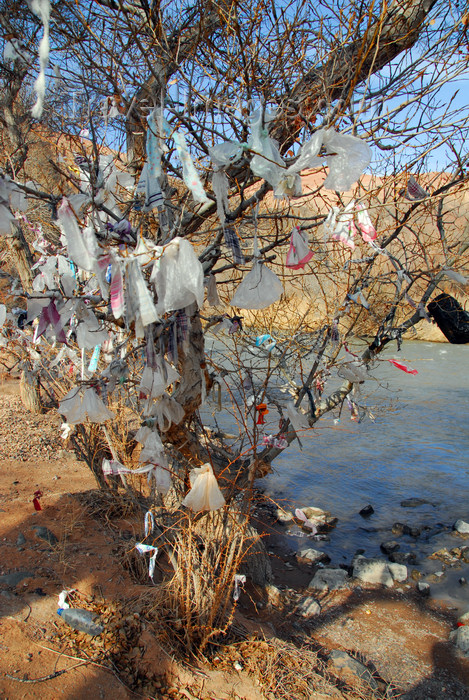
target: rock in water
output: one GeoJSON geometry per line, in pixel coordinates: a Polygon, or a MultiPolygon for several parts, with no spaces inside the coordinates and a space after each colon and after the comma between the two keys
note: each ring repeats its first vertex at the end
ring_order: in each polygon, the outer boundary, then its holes
{"type": "Polygon", "coordinates": [[[407,580],[408,576],[407,566],[396,563],[388,563],[388,567],[394,580],[398,582],[403,582],[407,580]]]}
{"type": "Polygon", "coordinates": [[[362,556],[359,556],[355,558],[353,566],[353,577],[367,583],[378,584],[382,584],[388,587],[393,587],[394,580],[387,563],[384,559],[376,558],[370,558],[368,559],[362,556]]]}
{"type": "Polygon", "coordinates": [[[311,563],[317,563],[322,562],[326,563],[330,562],[330,557],[324,552],[311,548],[307,548],[297,551],[297,559],[307,559],[311,563]]]}
{"type": "Polygon", "coordinates": [[[469,534],[469,523],[466,522],[461,519],[458,519],[454,524],[453,529],[460,534],[469,534]]]}
{"type": "Polygon", "coordinates": [[[430,586],[428,583],[419,581],[417,584],[417,589],[420,594],[424,597],[428,597],[430,594],[430,586]]]}
{"type": "Polygon", "coordinates": [[[389,555],[390,561],[395,563],[402,564],[415,564],[417,561],[416,555],[411,552],[394,552],[389,555]]]}
{"type": "Polygon", "coordinates": [[[392,529],[392,534],[393,534],[397,536],[401,536],[404,532],[404,530],[406,526],[402,523],[397,522],[393,524],[392,529]]]}
{"type": "Polygon", "coordinates": [[[360,510],[359,513],[362,517],[368,517],[374,513],[375,512],[373,507],[369,504],[360,510]]]}
{"type": "Polygon", "coordinates": [[[426,500],[421,498],[417,498],[413,497],[415,498],[404,499],[406,500],[401,501],[400,506],[406,508],[414,508],[428,503],[430,502],[426,500]]]}
{"type": "Polygon", "coordinates": [[[417,527],[412,527],[408,525],[404,525],[403,533],[411,536],[415,538],[419,537],[421,533],[421,529],[417,527]]]}
{"type": "Polygon", "coordinates": [[[395,541],[389,541],[387,542],[381,543],[380,547],[383,552],[388,555],[397,550],[400,549],[400,544],[395,541]]]}

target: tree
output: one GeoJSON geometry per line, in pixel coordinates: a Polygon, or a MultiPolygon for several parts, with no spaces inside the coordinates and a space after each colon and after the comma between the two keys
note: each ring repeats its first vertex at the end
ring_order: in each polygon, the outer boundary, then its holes
{"type": "Polygon", "coordinates": [[[49,398],[67,418],[71,438],[94,472],[101,487],[116,490],[115,471],[129,495],[153,514],[151,542],[161,548],[174,569],[170,597],[185,626],[180,638],[188,645],[204,644],[230,620],[232,588],[242,560],[257,583],[269,580],[269,566],[249,519],[255,480],[268,472],[275,457],[295,439],[308,439],[309,428],[348,399],[353,418],[362,414],[358,389],[377,365],[380,351],[426,318],[425,306],[435,291],[464,287],[467,243],[461,221],[467,182],[467,114],[460,111],[458,88],[466,72],[466,21],[457,4],[449,8],[434,0],[403,0],[390,5],[337,0],[333,3],[286,2],[156,4],[141,0],[95,0],[88,2],[3,2],[1,21],[5,34],[0,118],[3,126],[2,228],[28,300],[28,321],[37,318],[34,334],[10,329],[9,348],[27,360],[49,398]],[[200,410],[205,401],[231,415],[240,432],[231,438],[200,410]],[[46,94],[36,79],[38,42],[42,68],[48,77],[46,94]],[[204,343],[216,330],[223,334],[212,353],[204,343]],[[216,499],[200,508],[203,487],[216,499]],[[154,478],[149,488],[140,482],[142,470],[154,478]],[[203,278],[209,301],[203,304],[203,278]]]}

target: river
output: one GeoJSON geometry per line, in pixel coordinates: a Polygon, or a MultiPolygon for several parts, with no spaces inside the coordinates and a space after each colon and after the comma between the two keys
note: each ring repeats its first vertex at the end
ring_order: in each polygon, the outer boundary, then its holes
{"type": "MultiPolygon", "coordinates": [[[[323,417],[303,442],[302,450],[296,441],[275,460],[273,473],[258,483],[265,493],[286,508],[313,506],[328,510],[339,520],[328,541],[309,543],[314,547],[326,551],[334,564],[349,563],[358,548],[365,550],[365,556],[382,556],[379,544],[391,540],[399,541],[401,551],[411,551],[417,555],[417,564],[408,567],[418,569],[431,584],[432,595],[451,602],[460,609],[469,607],[469,586],[460,585],[458,580],[462,575],[469,580],[469,565],[447,570],[436,578],[430,574],[445,570],[440,561],[427,559],[428,555],[441,548],[469,544],[469,540],[452,532],[452,525],[459,518],[469,522],[468,478],[469,474],[469,376],[466,366],[469,349],[465,346],[423,342],[404,342],[401,352],[397,353],[395,344],[384,353],[379,363],[371,372],[372,378],[362,385],[359,403],[373,414],[374,421],[367,417],[359,422],[353,421],[346,403],[338,420],[338,413],[323,417]],[[391,529],[394,522],[427,529],[417,538],[393,535],[391,529]],[[419,371],[416,375],[404,373],[385,360],[395,358],[419,371]],[[415,507],[401,507],[401,501],[417,497],[427,502],[415,507]],[[359,515],[359,510],[370,503],[376,512],[366,519],[359,515]]],[[[306,544],[298,530],[287,536],[293,550],[306,544]]],[[[221,419],[221,426],[229,430],[235,426],[231,420],[221,419]]]]}
{"type": "MultiPolygon", "coordinates": [[[[466,346],[423,342],[405,342],[400,353],[390,350],[384,353],[383,358],[396,358],[419,371],[417,375],[407,374],[384,361],[371,374],[380,379],[366,382],[360,402],[372,410],[376,420],[366,419],[359,423],[351,421],[349,411],[343,408],[339,423],[331,416],[322,418],[309,440],[304,440],[302,451],[296,442],[275,461],[275,471],[262,482],[268,495],[297,507],[312,505],[328,510],[339,520],[328,541],[313,546],[326,550],[334,563],[348,563],[358,548],[365,549],[365,556],[381,556],[380,543],[391,540],[399,541],[402,551],[413,551],[417,556],[417,568],[427,576],[442,569],[441,561],[427,559],[428,555],[441,548],[469,544],[469,540],[452,533],[452,525],[459,518],[469,522],[469,377],[466,364],[469,350],[466,346]],[[407,536],[395,537],[390,530],[395,521],[421,528],[427,526],[431,529],[418,538],[407,536]],[[428,502],[413,508],[405,508],[400,505],[403,500],[415,497],[428,502]],[[359,515],[359,510],[370,503],[376,513],[366,519],[359,515]]],[[[453,601],[456,606],[461,608],[469,606],[469,585],[461,586],[457,580],[463,575],[469,580],[469,564],[444,573],[439,582],[429,579],[433,596],[453,601]]]]}

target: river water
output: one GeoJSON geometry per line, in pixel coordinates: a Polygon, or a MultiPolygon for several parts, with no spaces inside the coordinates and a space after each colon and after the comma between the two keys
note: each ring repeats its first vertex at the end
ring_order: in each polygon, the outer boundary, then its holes
{"type": "MultiPolygon", "coordinates": [[[[452,525],[459,518],[469,522],[469,374],[467,370],[469,347],[442,343],[405,342],[400,353],[390,350],[382,357],[396,358],[419,371],[417,375],[406,374],[384,360],[371,374],[380,379],[366,382],[360,402],[371,410],[376,419],[356,423],[350,419],[350,411],[343,409],[340,418],[324,417],[300,450],[297,441],[274,462],[274,472],[261,482],[269,495],[293,507],[316,506],[330,511],[339,521],[328,542],[310,543],[316,548],[324,549],[336,564],[349,563],[357,548],[365,549],[365,556],[381,556],[380,543],[394,539],[401,544],[401,551],[414,551],[418,560],[416,566],[431,583],[432,596],[453,601],[458,608],[469,607],[469,585],[461,586],[457,580],[463,575],[469,580],[469,566],[447,571],[437,581],[429,574],[442,571],[441,561],[427,559],[428,555],[441,548],[469,544],[463,537],[452,533],[452,525]],[[395,537],[390,530],[394,522],[432,528],[416,539],[409,536],[395,537]],[[401,507],[401,501],[410,498],[422,499],[428,502],[412,508],[401,507]],[[376,512],[365,520],[358,511],[370,503],[376,512]]],[[[293,548],[306,541],[291,537],[293,548]]]]}
{"type": "MultiPolygon", "coordinates": [[[[378,367],[370,371],[373,378],[364,383],[358,402],[373,414],[374,420],[353,421],[346,403],[341,413],[323,417],[303,442],[303,450],[296,441],[275,460],[273,473],[258,483],[265,493],[286,508],[314,506],[330,511],[339,520],[328,541],[316,542],[304,537],[298,528],[286,529],[287,540],[292,549],[307,545],[328,552],[333,564],[349,563],[358,548],[365,550],[365,556],[381,556],[380,543],[392,540],[399,541],[401,551],[411,551],[417,555],[417,564],[408,567],[419,569],[430,583],[433,596],[451,602],[460,609],[469,609],[469,586],[459,584],[458,579],[463,575],[469,582],[469,565],[445,570],[440,561],[427,559],[428,555],[441,548],[469,544],[469,540],[452,532],[452,525],[459,518],[469,522],[469,375],[467,371],[468,347],[440,343],[406,342],[398,354],[395,345],[384,353],[378,367]],[[395,522],[426,529],[420,537],[394,536],[390,530],[395,522]],[[387,362],[388,358],[395,358],[419,371],[417,375],[407,374],[387,362]],[[412,508],[401,506],[402,500],[417,497],[427,502],[412,508]],[[376,512],[366,519],[359,515],[359,510],[370,503],[376,512]]],[[[234,428],[232,421],[221,420],[223,429],[234,428]]]]}

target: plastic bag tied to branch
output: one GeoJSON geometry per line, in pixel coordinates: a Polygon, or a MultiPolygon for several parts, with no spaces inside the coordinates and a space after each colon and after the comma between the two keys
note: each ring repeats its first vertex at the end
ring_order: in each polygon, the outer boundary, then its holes
{"type": "Polygon", "coordinates": [[[220,490],[215,476],[210,463],[207,463],[190,471],[189,477],[191,486],[190,490],[182,502],[182,504],[195,512],[199,512],[208,510],[213,511],[223,507],[225,504],[225,500],[220,490]]]}

